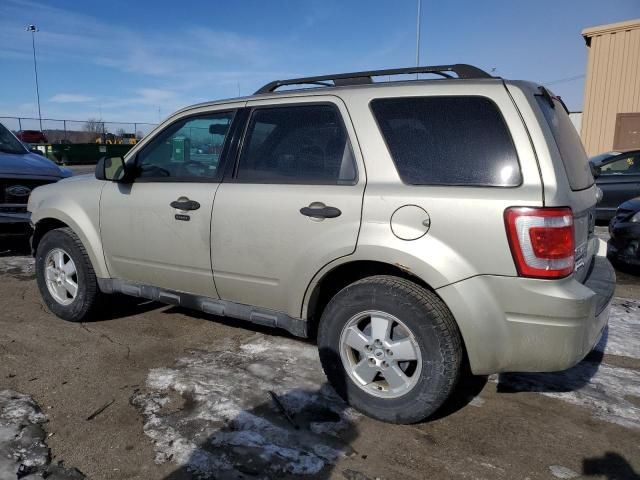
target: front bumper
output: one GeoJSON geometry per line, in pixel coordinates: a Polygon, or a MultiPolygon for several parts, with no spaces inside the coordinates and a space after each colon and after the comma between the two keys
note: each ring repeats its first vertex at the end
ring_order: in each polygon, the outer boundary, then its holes
{"type": "Polygon", "coordinates": [[[31,216],[29,212],[12,214],[4,213],[0,212],[0,225],[9,224],[29,224],[31,216]]]}
{"type": "Polygon", "coordinates": [[[30,212],[8,213],[0,210],[0,238],[16,236],[22,236],[29,233],[31,231],[30,220],[30,212]]]}
{"type": "Polygon", "coordinates": [[[595,256],[584,284],[571,277],[559,280],[542,280],[513,277],[477,276],[436,290],[449,307],[460,328],[470,361],[472,371],[476,374],[488,374],[502,372],[547,372],[564,370],[580,362],[593,348],[598,341],[604,328],[607,324],[616,281],[614,269],[604,255],[595,256]]]}
{"type": "Polygon", "coordinates": [[[615,223],[615,218],[610,225],[609,230],[611,238],[608,243],[607,256],[612,260],[631,265],[640,266],[640,224],[633,222],[619,222],[615,223]]]}

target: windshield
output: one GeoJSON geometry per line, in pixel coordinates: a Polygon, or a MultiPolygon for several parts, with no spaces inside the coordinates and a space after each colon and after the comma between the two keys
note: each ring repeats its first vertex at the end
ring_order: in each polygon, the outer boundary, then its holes
{"type": "Polygon", "coordinates": [[[602,163],[604,161],[613,157],[621,154],[621,152],[606,152],[608,153],[603,153],[592,157],[589,159],[591,163],[596,164],[602,163]]]}
{"type": "Polygon", "coordinates": [[[28,152],[23,145],[7,128],[0,124],[0,152],[4,153],[17,154],[24,154],[28,152]]]}

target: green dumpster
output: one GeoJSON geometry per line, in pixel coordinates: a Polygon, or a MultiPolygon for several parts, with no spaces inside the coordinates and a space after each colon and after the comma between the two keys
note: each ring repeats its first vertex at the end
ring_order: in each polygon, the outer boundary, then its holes
{"type": "Polygon", "coordinates": [[[190,159],[190,139],[186,137],[179,136],[173,138],[172,145],[173,154],[172,157],[174,161],[184,162],[188,162],[190,159]]]}
{"type": "Polygon", "coordinates": [[[59,164],[69,165],[78,164],[96,164],[100,158],[107,156],[110,157],[124,156],[133,146],[124,144],[107,144],[88,143],[84,144],[49,144],[45,146],[47,159],[48,158],[59,164]]]}

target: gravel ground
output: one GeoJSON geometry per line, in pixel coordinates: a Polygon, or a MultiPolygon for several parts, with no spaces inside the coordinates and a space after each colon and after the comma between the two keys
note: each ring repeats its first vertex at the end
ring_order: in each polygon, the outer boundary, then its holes
{"type": "Polygon", "coordinates": [[[431,421],[411,426],[386,425],[357,414],[341,402],[325,384],[314,345],[294,339],[281,332],[167,306],[117,296],[94,322],[70,324],[51,315],[41,302],[34,279],[33,263],[20,244],[0,248],[0,277],[3,288],[0,309],[0,479],[8,478],[2,469],[33,461],[37,474],[63,461],[67,472],[78,470],[91,479],[287,478],[364,480],[371,479],[523,478],[536,479],[573,478],[640,479],[640,277],[622,272],[609,328],[596,350],[575,368],[556,374],[512,375],[466,378],[450,402],[431,421]],[[6,445],[20,437],[40,452],[40,458],[20,449],[6,445]],[[20,412],[7,421],[5,411],[20,412]],[[21,431],[35,432],[33,437],[21,437],[21,431]],[[291,420],[277,405],[273,393],[291,420]]]}

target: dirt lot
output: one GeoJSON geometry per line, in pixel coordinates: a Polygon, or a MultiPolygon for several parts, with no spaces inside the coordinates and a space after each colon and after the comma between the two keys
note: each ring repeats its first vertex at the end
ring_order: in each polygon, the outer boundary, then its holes
{"type": "MultiPolygon", "coordinates": [[[[54,466],[60,461],[94,479],[277,478],[289,478],[366,480],[371,479],[519,478],[540,479],[569,478],[640,479],[640,277],[621,273],[610,328],[595,351],[577,367],[558,374],[469,377],[437,417],[415,426],[389,426],[364,417],[343,405],[325,385],[313,344],[293,339],[281,332],[162,305],[116,297],[97,320],[82,324],[67,323],[51,315],[43,306],[34,280],[33,265],[20,242],[0,247],[0,277],[3,289],[0,299],[0,390],[23,393],[28,397],[5,396],[5,414],[11,401],[22,402],[20,421],[14,412],[14,430],[32,422],[42,424],[54,466]],[[297,427],[290,423],[271,397],[272,390],[297,427]],[[47,418],[29,412],[29,395],[47,418]]],[[[2,398],[0,394],[0,451],[11,430],[2,426],[2,398]]]]}

